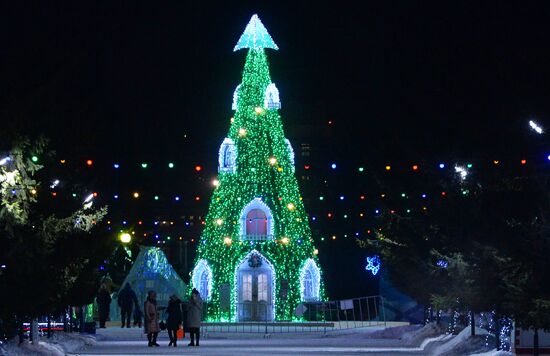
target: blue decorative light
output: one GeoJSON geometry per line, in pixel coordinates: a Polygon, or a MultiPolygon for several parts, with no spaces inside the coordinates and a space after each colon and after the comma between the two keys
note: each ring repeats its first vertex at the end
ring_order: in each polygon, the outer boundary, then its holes
{"type": "Polygon", "coordinates": [[[439,166],[440,170],[441,169],[445,168],[445,164],[444,163],[440,163],[439,166]]]}
{"type": "Polygon", "coordinates": [[[336,169],[337,165],[334,163],[332,163],[331,166],[332,169],[336,169]]]}
{"type": "Polygon", "coordinates": [[[380,213],[379,209],[375,209],[375,214],[379,214],[380,213]]]}
{"type": "Polygon", "coordinates": [[[346,198],[344,196],[340,196],[340,200],[344,200],[346,198]]]}
{"type": "Polygon", "coordinates": [[[121,166],[117,163],[116,163],[112,165],[114,166],[113,167],[116,169],[117,169],[121,166]]]}
{"type": "Polygon", "coordinates": [[[118,195],[114,195],[114,199],[118,199],[120,197],[118,195]]]}
{"type": "Polygon", "coordinates": [[[180,199],[179,195],[178,197],[177,195],[175,198],[176,201],[179,201],[180,199]]]}
{"type": "Polygon", "coordinates": [[[442,259],[441,259],[436,262],[437,266],[444,268],[447,268],[448,266],[448,262],[442,259]]]}
{"type": "Polygon", "coordinates": [[[422,198],[426,198],[427,195],[426,194],[422,194],[421,196],[422,198]]]}
{"type": "Polygon", "coordinates": [[[381,266],[381,263],[379,255],[374,255],[366,258],[367,264],[368,265],[364,268],[368,271],[371,271],[372,275],[376,275],[379,271],[381,266]]]}

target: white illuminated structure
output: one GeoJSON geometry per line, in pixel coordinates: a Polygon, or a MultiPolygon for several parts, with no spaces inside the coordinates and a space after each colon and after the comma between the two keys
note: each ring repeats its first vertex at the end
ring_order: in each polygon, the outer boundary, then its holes
{"type": "Polygon", "coordinates": [[[211,296],[212,290],[212,271],[206,260],[202,259],[198,261],[193,271],[192,280],[193,287],[194,285],[199,292],[203,300],[209,300],[211,296]]]}
{"type": "Polygon", "coordinates": [[[267,87],[265,91],[264,100],[264,107],[267,109],[279,109],[281,108],[281,104],[278,90],[274,83],[270,83],[267,87]]]}
{"type": "Polygon", "coordinates": [[[300,281],[301,301],[318,301],[320,298],[319,292],[320,288],[320,271],[317,265],[314,260],[310,258],[306,260],[300,271],[300,281]]]}

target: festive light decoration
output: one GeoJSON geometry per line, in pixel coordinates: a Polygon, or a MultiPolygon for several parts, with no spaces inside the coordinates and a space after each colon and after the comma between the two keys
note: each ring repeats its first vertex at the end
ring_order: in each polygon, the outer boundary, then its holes
{"type": "MultiPolygon", "coordinates": [[[[214,190],[204,228],[197,251],[196,267],[203,261],[211,268],[211,294],[208,312],[208,320],[251,320],[242,307],[252,289],[257,288],[257,298],[271,307],[270,312],[261,318],[292,320],[294,308],[302,299],[300,276],[301,268],[309,258],[318,265],[310,229],[294,172],[294,152],[284,133],[278,110],[280,102],[276,88],[271,82],[265,48],[278,49],[258,18],[254,15],[234,50],[249,48],[241,83],[234,92],[234,114],[227,137],[220,147],[218,159],[218,186],[214,190]],[[220,285],[229,284],[231,306],[229,312],[220,308],[220,285]],[[278,299],[283,287],[286,295],[284,302],[278,299]],[[258,272],[253,275],[247,274],[250,268],[258,272]]],[[[317,299],[325,297],[319,270],[319,282],[311,286],[317,299]]],[[[194,287],[201,284],[193,276],[192,281],[194,287]]]]}
{"type": "Polygon", "coordinates": [[[446,260],[440,259],[436,262],[436,265],[443,268],[447,268],[448,266],[448,262],[446,260]]]}
{"type": "Polygon", "coordinates": [[[206,260],[200,259],[193,270],[192,277],[192,282],[194,287],[198,290],[201,295],[205,300],[210,300],[212,293],[212,271],[206,260]]]}
{"type": "Polygon", "coordinates": [[[120,241],[123,243],[130,243],[132,239],[132,236],[128,233],[121,233],[119,237],[120,241]]]}
{"type": "Polygon", "coordinates": [[[50,186],[51,189],[53,189],[61,182],[57,179],[55,179],[50,186]]]}
{"type": "Polygon", "coordinates": [[[365,268],[366,270],[371,271],[372,275],[374,276],[378,273],[381,266],[380,256],[376,255],[366,257],[367,265],[365,268]]]}
{"type": "Polygon", "coordinates": [[[145,169],[146,168],[148,167],[148,164],[144,162],[145,163],[141,163],[141,167],[145,169]]]}
{"type": "Polygon", "coordinates": [[[169,162],[168,165],[169,168],[174,168],[175,165],[173,164],[175,163],[169,162]]]}
{"type": "MultiPolygon", "coordinates": [[[[232,110],[237,110],[238,93],[241,85],[239,84],[235,89],[233,95],[232,110]]],[[[234,118],[232,117],[230,121],[230,123],[232,123],[234,122],[234,118]]]]}
{"type": "Polygon", "coordinates": [[[233,50],[235,51],[246,48],[250,49],[255,50],[266,48],[270,48],[278,51],[278,47],[273,40],[262,23],[258,16],[254,14],[251,19],[233,50]]]}
{"type": "Polygon", "coordinates": [[[4,165],[12,159],[9,157],[5,157],[1,159],[0,162],[0,166],[3,166],[4,165]]]}
{"type": "Polygon", "coordinates": [[[317,265],[314,260],[310,258],[306,260],[300,270],[300,283],[301,301],[318,301],[320,298],[319,294],[320,276],[320,271],[317,265]]]}
{"type": "Polygon", "coordinates": [[[541,134],[543,133],[543,129],[537,123],[532,120],[530,120],[529,123],[530,128],[534,131],[539,134],[541,134]]]}
{"type": "Polygon", "coordinates": [[[279,92],[277,88],[274,83],[270,83],[267,87],[265,91],[264,102],[264,108],[269,109],[279,109],[281,108],[281,104],[279,96],[279,92]]]}
{"type": "Polygon", "coordinates": [[[93,164],[93,160],[89,159],[86,161],[86,163],[88,166],[92,166],[93,164]]]}
{"type": "Polygon", "coordinates": [[[458,173],[461,180],[465,180],[468,174],[467,170],[464,167],[460,166],[455,166],[455,172],[458,173]]]}
{"type": "Polygon", "coordinates": [[[92,194],[89,194],[85,199],[83,203],[87,203],[91,201],[94,197],[94,196],[93,192],[92,194]]]}
{"type": "Polygon", "coordinates": [[[35,163],[38,161],[38,157],[35,155],[34,154],[31,158],[32,162],[36,162],[35,163]]]}

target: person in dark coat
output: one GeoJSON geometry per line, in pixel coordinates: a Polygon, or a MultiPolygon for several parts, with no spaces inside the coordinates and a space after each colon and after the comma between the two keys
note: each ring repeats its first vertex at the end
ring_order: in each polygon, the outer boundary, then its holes
{"type": "Polygon", "coordinates": [[[187,346],[199,346],[200,329],[202,317],[202,310],[203,302],[197,289],[193,288],[191,296],[187,305],[187,309],[186,328],[189,332],[191,341],[187,346]],[[196,344],[195,341],[195,337],[196,339],[196,344]]]}
{"type": "Polygon", "coordinates": [[[121,310],[121,327],[124,328],[126,320],[126,324],[127,328],[131,328],[131,324],[132,312],[134,307],[137,303],[137,297],[135,293],[132,289],[129,283],[126,283],[123,289],[120,290],[118,296],[118,304],[121,310]]]}
{"type": "Polygon", "coordinates": [[[102,284],[97,296],[96,299],[98,305],[99,323],[99,328],[106,328],[105,324],[109,316],[109,312],[111,300],[111,296],[107,290],[105,284],[102,284]]]}
{"type": "Polygon", "coordinates": [[[181,300],[175,295],[171,295],[166,311],[168,315],[166,325],[168,333],[170,340],[169,346],[177,347],[177,333],[182,323],[181,300]]]}
{"type": "Polygon", "coordinates": [[[156,296],[156,291],[149,291],[147,298],[144,304],[144,330],[147,335],[149,343],[148,345],[149,347],[156,346],[160,346],[157,342],[157,337],[160,330],[159,321],[159,312],[157,307],[156,296]]]}
{"type": "Polygon", "coordinates": [[[142,327],[142,322],[143,314],[138,304],[136,304],[134,310],[134,320],[133,325],[134,327],[137,326],[140,328],[142,327]]]}

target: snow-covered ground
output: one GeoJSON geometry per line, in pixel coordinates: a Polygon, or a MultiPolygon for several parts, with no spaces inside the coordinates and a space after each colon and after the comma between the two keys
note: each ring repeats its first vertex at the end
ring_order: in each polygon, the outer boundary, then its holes
{"type": "MultiPolygon", "coordinates": [[[[249,354],[256,355],[272,354],[277,355],[355,355],[359,354],[378,355],[469,355],[479,353],[478,356],[507,356],[511,353],[497,352],[486,347],[484,336],[470,337],[470,329],[467,328],[457,335],[446,335],[433,325],[425,326],[403,326],[387,328],[379,327],[362,328],[343,332],[296,334],[274,334],[267,336],[260,334],[243,334],[209,333],[208,337],[202,338],[200,347],[188,347],[189,339],[187,335],[184,340],[180,340],[177,348],[167,346],[168,340],[166,332],[161,333],[158,340],[160,347],[148,347],[146,338],[141,329],[123,329],[115,327],[98,330],[96,337],[58,333],[51,339],[45,339],[37,345],[25,344],[20,347],[14,342],[9,343],[0,354],[5,355],[104,355],[176,354],[237,355],[249,354]]],[[[484,332],[479,328],[479,334],[484,332]]]]}
{"type": "Polygon", "coordinates": [[[98,344],[95,338],[91,336],[74,333],[55,332],[50,339],[43,337],[38,344],[30,343],[26,340],[19,346],[17,338],[0,347],[0,355],[11,355],[15,356],[24,355],[40,355],[63,356],[86,346],[92,346],[98,344]]]}

